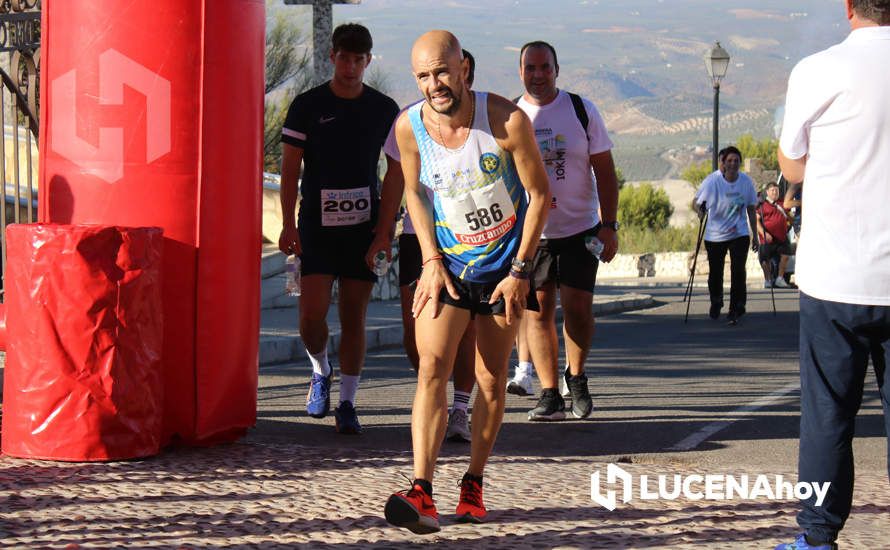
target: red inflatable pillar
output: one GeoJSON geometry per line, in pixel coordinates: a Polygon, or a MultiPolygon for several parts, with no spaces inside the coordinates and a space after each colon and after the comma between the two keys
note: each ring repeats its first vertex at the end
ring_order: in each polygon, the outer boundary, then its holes
{"type": "Polygon", "coordinates": [[[162,279],[163,302],[164,439],[201,444],[235,439],[255,423],[259,313],[262,136],[264,83],[265,0],[190,0],[170,1],[44,0],[42,28],[40,170],[40,219],[44,222],[162,227],[164,231],[162,279]]]}

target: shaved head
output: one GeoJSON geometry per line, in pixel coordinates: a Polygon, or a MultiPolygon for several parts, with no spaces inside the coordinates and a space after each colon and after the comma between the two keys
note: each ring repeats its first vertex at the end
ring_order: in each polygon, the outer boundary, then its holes
{"type": "Polygon", "coordinates": [[[423,60],[431,56],[447,59],[456,57],[458,63],[462,58],[462,49],[458,40],[451,32],[443,30],[433,30],[425,33],[418,38],[413,45],[411,57],[413,67],[417,60],[423,60]]]}
{"type": "Polygon", "coordinates": [[[463,102],[468,99],[465,81],[468,75],[468,64],[464,61],[460,43],[452,33],[442,30],[433,30],[422,35],[414,43],[411,55],[413,72],[417,83],[429,106],[438,113],[450,116],[458,112],[463,102]]]}

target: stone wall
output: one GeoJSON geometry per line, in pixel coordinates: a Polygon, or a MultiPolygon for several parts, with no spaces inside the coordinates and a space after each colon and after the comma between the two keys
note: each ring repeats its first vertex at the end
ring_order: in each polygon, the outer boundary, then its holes
{"type": "MultiPolygon", "coordinates": [[[[598,271],[598,279],[619,278],[647,278],[651,277],[668,278],[683,278],[688,277],[692,264],[693,252],[670,252],[668,253],[632,254],[618,254],[609,264],[601,264],[598,271]]],[[[746,266],[747,273],[749,278],[757,278],[763,273],[757,261],[757,254],[749,251],[746,266]]],[[[707,253],[702,245],[696,265],[696,275],[708,275],[707,253]]],[[[728,278],[729,271],[729,256],[727,253],[725,274],[728,278]]]]}

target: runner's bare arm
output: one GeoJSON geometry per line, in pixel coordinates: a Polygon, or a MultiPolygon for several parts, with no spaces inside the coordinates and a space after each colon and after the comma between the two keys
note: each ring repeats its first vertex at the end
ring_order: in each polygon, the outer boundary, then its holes
{"type": "MultiPolygon", "coordinates": [[[[611,150],[590,155],[590,162],[596,177],[597,192],[599,199],[601,220],[605,222],[616,221],[618,204],[618,182],[611,150]]],[[[603,226],[599,232],[598,236],[605,245],[600,257],[607,263],[614,257],[618,250],[618,241],[616,233],[612,228],[603,226]]]]}
{"type": "Polygon", "coordinates": [[[286,254],[293,254],[300,255],[302,251],[296,224],[296,206],[299,190],[299,181],[301,173],[301,166],[304,150],[301,148],[282,143],[282,154],[280,196],[283,226],[279,239],[279,249],[286,254]]]}
{"type": "MultiPolygon", "coordinates": [[[[529,197],[529,203],[523,227],[522,239],[517,252],[517,259],[530,260],[534,257],[549,209],[551,198],[549,182],[529,118],[509,100],[489,93],[489,117],[493,134],[500,145],[512,154],[518,176],[529,197]]],[[[490,302],[494,304],[503,294],[506,304],[506,319],[508,324],[512,324],[514,317],[519,317],[526,304],[526,299],[529,289],[529,281],[509,276],[500,282],[493,293],[490,302]]]]}
{"type": "Polygon", "coordinates": [[[444,265],[441,261],[432,259],[441,254],[437,247],[434,224],[431,205],[419,179],[420,171],[420,155],[407,112],[403,113],[396,123],[396,137],[401,157],[401,163],[407,208],[416,232],[424,265],[415,290],[412,311],[415,318],[419,316],[428,301],[433,300],[432,317],[437,317],[441,307],[438,300],[440,289],[445,286],[451,296],[458,299],[458,295],[445,271],[444,265]]]}
{"type": "Polygon", "coordinates": [[[384,250],[390,262],[392,258],[391,246],[395,228],[395,222],[398,210],[404,190],[404,180],[400,162],[386,155],[387,171],[384,175],[378,219],[375,229],[375,237],[366,255],[366,262],[373,271],[374,259],[379,250],[384,250]]]}
{"type": "Polygon", "coordinates": [[[549,182],[531,122],[525,113],[508,99],[489,93],[489,113],[492,131],[499,144],[512,154],[519,178],[529,197],[529,204],[523,228],[523,237],[516,256],[520,259],[531,259],[534,255],[548,214],[551,197],[549,182]]]}
{"type": "Polygon", "coordinates": [[[805,173],[807,158],[806,156],[796,159],[791,159],[787,157],[779,146],[777,153],[779,165],[783,175],[789,183],[798,184],[802,185],[805,173]]]}

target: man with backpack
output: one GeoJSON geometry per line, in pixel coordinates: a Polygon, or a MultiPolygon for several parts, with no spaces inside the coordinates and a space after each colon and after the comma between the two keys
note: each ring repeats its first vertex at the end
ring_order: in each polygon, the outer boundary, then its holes
{"type": "MultiPolygon", "coordinates": [[[[539,312],[528,311],[526,338],[542,389],[538,405],[527,414],[530,421],[561,420],[565,418],[565,403],[558,389],[558,340],[555,321],[557,288],[564,315],[563,329],[567,361],[564,377],[572,399],[572,413],[577,418],[586,418],[592,412],[592,402],[583,368],[594,331],[592,300],[599,261],[609,262],[617,251],[617,223],[618,184],[611,152],[612,144],[598,110],[590,101],[555,87],[559,69],[555,48],[547,42],[535,41],[523,46],[520,53],[520,73],[526,92],[515,102],[531,119],[549,178],[552,196],[549,213],[532,265],[533,287],[541,307],[539,312]]],[[[521,385],[530,372],[517,372],[510,384],[521,385]]]]}

